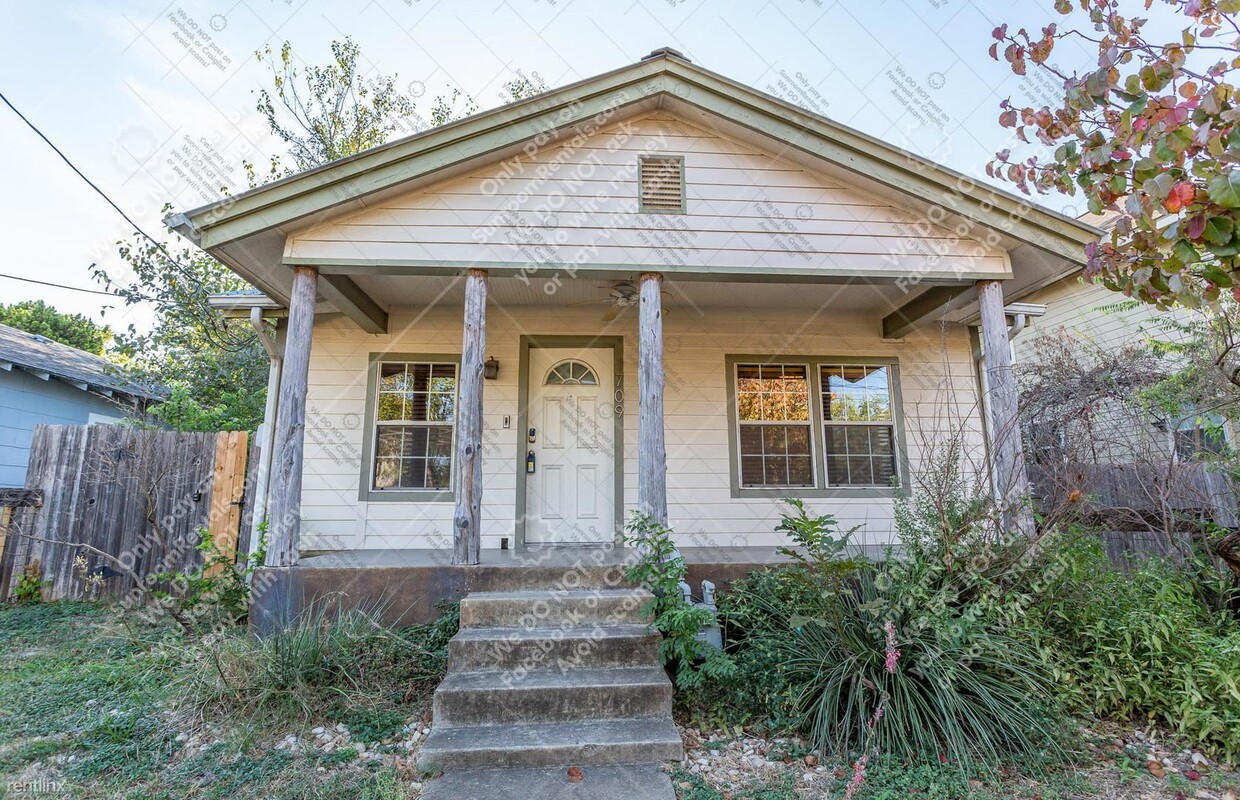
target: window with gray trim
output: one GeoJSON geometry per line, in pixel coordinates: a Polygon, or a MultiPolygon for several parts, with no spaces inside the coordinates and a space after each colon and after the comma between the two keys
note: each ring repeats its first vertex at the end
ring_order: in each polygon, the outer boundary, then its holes
{"type": "Polygon", "coordinates": [[[451,483],[457,392],[457,365],[453,363],[401,362],[379,362],[377,375],[372,483],[373,490],[449,490],[451,483]]]}
{"type": "Polygon", "coordinates": [[[732,459],[732,484],[734,493],[786,497],[779,492],[804,496],[869,496],[873,492],[898,492],[903,448],[896,359],[876,357],[872,360],[844,357],[765,358],[754,356],[727,356],[731,385],[732,432],[729,437],[732,459]]]}
{"type": "Polygon", "coordinates": [[[824,447],[828,486],[893,486],[897,475],[896,456],[897,451],[888,366],[879,364],[826,364],[819,366],[824,422],[824,447]]]}

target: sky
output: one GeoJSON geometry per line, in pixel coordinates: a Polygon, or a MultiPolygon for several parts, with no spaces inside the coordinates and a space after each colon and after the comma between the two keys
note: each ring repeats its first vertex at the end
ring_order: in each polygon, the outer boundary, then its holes
{"type": "MultiPolygon", "coordinates": [[[[484,110],[502,103],[502,83],[524,73],[556,87],[631,63],[658,47],[675,47],[697,64],[984,180],[983,166],[1011,137],[997,122],[1001,99],[1038,106],[1054,102],[1056,81],[1034,71],[1022,79],[987,55],[993,27],[1004,22],[1036,31],[1057,17],[1049,0],[968,3],[961,0],[784,0],[780,2],[720,2],[716,0],[377,0],[347,3],[278,0],[43,2],[0,0],[0,91],[145,231],[172,240],[160,222],[165,202],[182,211],[218,199],[221,186],[246,189],[242,162],[265,163],[282,149],[255,108],[257,90],[270,85],[270,71],[254,57],[255,51],[291,42],[298,62],[326,64],[331,40],[352,36],[361,47],[367,75],[396,74],[398,87],[427,116],[434,98],[457,88],[484,110]]],[[[124,275],[115,244],[133,229],[10,110],[0,106],[0,273],[94,290],[91,264],[124,275]]],[[[150,309],[128,308],[114,298],[0,277],[0,304],[35,298],[120,328],[150,325],[150,309]]],[[[1058,48],[1052,61],[1067,71],[1087,69],[1096,56],[1075,43],[1058,48]]],[[[1078,215],[1078,199],[1054,196],[1041,201],[1058,210],[1078,215]]]]}

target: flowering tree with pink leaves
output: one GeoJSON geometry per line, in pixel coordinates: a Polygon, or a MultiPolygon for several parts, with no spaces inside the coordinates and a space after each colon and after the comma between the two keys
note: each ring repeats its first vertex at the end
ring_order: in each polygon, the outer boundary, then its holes
{"type": "MultiPolygon", "coordinates": [[[[990,55],[1023,76],[1030,68],[1048,71],[1063,82],[1063,94],[1054,107],[1021,107],[1003,100],[998,121],[1024,142],[1036,141],[1053,149],[1052,155],[1013,159],[1009,150],[1001,151],[987,167],[988,174],[1010,181],[1025,193],[1082,193],[1091,212],[1115,216],[1109,237],[1087,247],[1087,276],[1111,289],[1164,308],[1177,303],[1191,307],[1214,303],[1227,292],[1240,300],[1240,113],[1234,76],[1240,65],[1240,30],[1234,16],[1240,9],[1238,0],[1162,0],[1183,22],[1175,41],[1162,41],[1147,33],[1149,20],[1120,11],[1122,6],[1147,10],[1155,0],[1139,5],[1126,0],[1076,0],[1090,24],[1067,28],[1050,21],[1036,33],[1003,25],[994,29],[990,55]],[[1057,46],[1069,38],[1086,41],[1098,54],[1096,67],[1083,74],[1065,73],[1051,60],[1057,46]]],[[[1074,22],[1081,18],[1070,0],[1054,0],[1054,10],[1074,22]]]]}

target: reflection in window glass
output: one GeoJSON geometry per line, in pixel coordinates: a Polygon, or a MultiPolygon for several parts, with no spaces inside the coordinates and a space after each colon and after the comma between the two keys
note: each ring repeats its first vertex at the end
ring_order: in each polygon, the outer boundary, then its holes
{"type": "Polygon", "coordinates": [[[745,487],[801,487],[814,485],[813,455],[810,428],[808,367],[804,365],[738,364],[736,368],[736,391],[738,418],[738,446],[740,462],[740,484],[745,487]]]}
{"type": "Polygon", "coordinates": [[[896,481],[896,448],[888,365],[822,365],[820,371],[823,405],[827,483],[831,486],[893,486],[896,481]]]}
{"type": "Polygon", "coordinates": [[[1226,451],[1227,443],[1221,417],[1213,414],[1205,414],[1191,417],[1181,421],[1178,425],[1174,437],[1174,442],[1177,459],[1183,461],[1206,460],[1221,455],[1226,451]]]}

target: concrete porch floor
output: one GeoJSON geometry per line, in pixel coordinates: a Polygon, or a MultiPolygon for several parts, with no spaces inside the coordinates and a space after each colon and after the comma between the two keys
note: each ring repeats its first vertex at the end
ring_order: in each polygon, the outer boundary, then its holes
{"type": "MultiPolygon", "coordinates": [[[[292,614],[315,603],[326,603],[335,608],[364,608],[374,613],[385,625],[404,626],[428,622],[437,616],[439,603],[457,601],[471,591],[494,591],[512,587],[516,581],[524,585],[571,586],[576,569],[604,570],[616,584],[624,583],[624,567],[636,559],[635,550],[611,546],[543,546],[512,550],[482,550],[479,565],[451,565],[451,551],[426,549],[336,551],[304,554],[295,567],[261,569],[256,572],[250,624],[260,632],[283,626],[291,609],[292,614]]],[[[698,594],[702,580],[710,580],[722,589],[757,568],[789,562],[775,547],[719,547],[681,547],[688,569],[688,580],[698,594]]]]}
{"type": "MultiPolygon", "coordinates": [[[[612,546],[544,545],[504,550],[489,549],[480,551],[480,567],[509,568],[523,568],[539,566],[572,566],[579,563],[603,565],[618,565],[630,563],[635,557],[634,549],[612,546]]],[[[364,549],[343,551],[311,552],[302,555],[298,566],[308,568],[342,567],[367,568],[382,568],[450,566],[452,552],[445,549],[364,549]]],[[[777,547],[722,547],[680,547],[687,565],[717,565],[736,564],[759,565],[785,563],[790,559],[778,553],[777,547]]]]}

